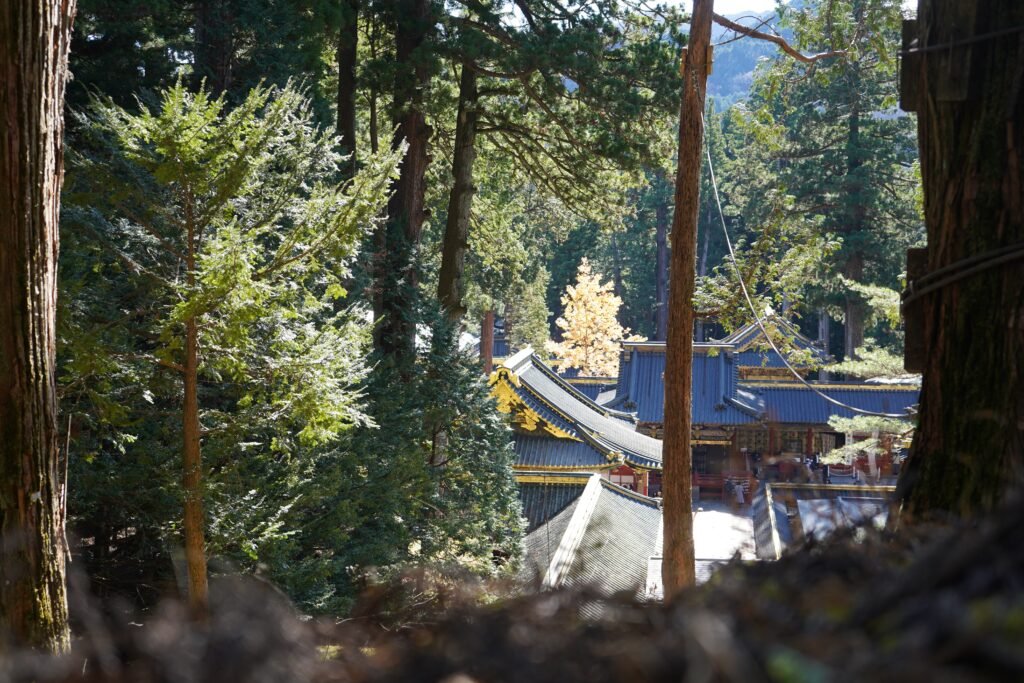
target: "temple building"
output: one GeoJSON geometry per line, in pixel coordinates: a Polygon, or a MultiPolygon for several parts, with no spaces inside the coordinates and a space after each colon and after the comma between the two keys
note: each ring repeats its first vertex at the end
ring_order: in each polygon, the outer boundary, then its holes
{"type": "Polygon", "coordinates": [[[504,361],[491,375],[491,386],[500,410],[510,415],[515,432],[516,472],[577,472],[596,473],[614,483],[648,496],[657,496],[661,487],[661,442],[649,435],[637,432],[633,415],[602,406],[574,387],[539,359],[531,349],[525,349],[504,361]]]}
{"type": "MultiPolygon", "coordinates": [[[[500,411],[508,414],[514,431],[515,471],[527,522],[525,572],[542,587],[593,585],[609,593],[635,588],[640,596],[656,597],[660,592],[662,444],[665,344],[653,342],[623,342],[618,379],[566,377],[547,365],[529,347],[500,361],[489,380],[500,411]]],[[[693,437],[694,481],[700,493],[726,498],[742,486],[738,502],[755,503],[755,525],[760,524],[758,551],[774,558],[789,544],[827,528],[830,514],[857,521],[880,512],[878,490],[864,495],[853,467],[842,491],[821,484],[805,493],[778,483],[775,500],[764,501],[767,480],[790,480],[794,468],[803,467],[804,457],[843,445],[844,436],[827,424],[831,415],[852,416],[854,412],[830,402],[793,376],[780,357],[766,348],[760,328],[749,326],[720,341],[694,344],[693,383],[693,437]]],[[[809,384],[844,404],[867,410],[903,414],[917,402],[918,387],[915,383],[813,382],[809,384]]],[[[812,342],[788,329],[799,358],[825,360],[812,342]]],[[[698,576],[706,579],[715,564],[698,562],[698,576]]],[[[797,370],[809,377],[807,366],[797,370]]]]}
{"type": "MultiPolygon", "coordinates": [[[[863,410],[904,415],[918,402],[919,385],[913,379],[900,382],[809,382],[809,386],[796,379],[777,354],[767,346],[760,328],[752,324],[721,340],[693,344],[692,435],[694,472],[713,475],[725,471],[750,471],[759,466],[758,457],[781,463],[782,469],[815,453],[825,454],[844,443],[846,435],[836,432],[828,423],[831,416],[852,417],[857,413],[823,398],[815,389],[841,403],[863,410]]],[[[603,406],[635,416],[637,431],[660,439],[663,433],[665,352],[664,342],[623,342],[616,395],[603,406]]],[[[808,359],[825,360],[822,352],[808,339],[791,328],[785,330],[798,354],[808,359]]],[[[811,370],[797,368],[806,377],[811,370]]]]}

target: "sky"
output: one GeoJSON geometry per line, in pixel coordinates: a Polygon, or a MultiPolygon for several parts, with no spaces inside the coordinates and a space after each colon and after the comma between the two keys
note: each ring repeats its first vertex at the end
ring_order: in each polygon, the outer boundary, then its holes
{"type": "MultiPolygon", "coordinates": [[[[715,12],[719,14],[726,14],[730,15],[748,12],[755,13],[759,13],[773,10],[776,4],[775,0],[715,0],[714,4],[715,12]]],[[[692,8],[692,0],[684,0],[683,4],[688,10],[692,8]]]]}

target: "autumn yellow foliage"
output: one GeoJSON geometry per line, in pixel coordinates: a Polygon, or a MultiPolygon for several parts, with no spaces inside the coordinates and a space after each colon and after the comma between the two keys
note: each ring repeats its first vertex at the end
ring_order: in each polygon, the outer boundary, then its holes
{"type": "Polygon", "coordinates": [[[578,368],[583,376],[614,376],[618,370],[619,340],[643,341],[642,337],[630,336],[630,330],[619,323],[616,317],[623,301],[614,294],[612,283],[601,283],[599,275],[593,273],[588,261],[585,257],[579,265],[576,284],[568,286],[561,300],[564,307],[564,315],[555,322],[562,331],[562,342],[547,342],[546,347],[549,353],[562,360],[562,369],[578,368]]]}

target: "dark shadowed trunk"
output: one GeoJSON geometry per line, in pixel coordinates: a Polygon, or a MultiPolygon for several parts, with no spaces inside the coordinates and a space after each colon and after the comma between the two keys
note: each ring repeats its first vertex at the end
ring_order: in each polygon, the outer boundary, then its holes
{"type": "Polygon", "coordinates": [[[473,166],[475,158],[475,144],[478,115],[477,75],[470,66],[464,65],[462,69],[456,127],[452,172],[454,182],[449,197],[446,228],[442,245],[442,261],[439,274],[438,289],[438,298],[449,319],[454,322],[462,318],[466,311],[463,299],[465,294],[464,265],[468,244],[472,200],[475,189],[473,185],[473,166]]]}
{"type": "MultiPolygon", "coordinates": [[[[668,317],[668,247],[667,238],[669,227],[669,218],[667,196],[660,195],[656,205],[656,267],[655,276],[656,280],[655,301],[655,340],[662,341],[666,340],[668,317]]],[[[659,187],[667,182],[663,174],[658,173],[659,187]]]]}
{"type": "Polygon", "coordinates": [[[419,243],[425,217],[425,173],[429,162],[427,147],[430,134],[423,110],[423,92],[429,81],[431,61],[424,52],[430,26],[430,0],[401,0],[397,6],[395,73],[393,119],[397,127],[393,143],[396,147],[404,140],[408,146],[389,202],[382,262],[377,277],[383,319],[377,328],[377,348],[399,365],[413,361],[418,276],[415,253],[419,243]]]}
{"type": "Polygon", "coordinates": [[[207,90],[216,95],[231,88],[234,54],[233,15],[232,0],[197,0],[195,7],[194,52],[194,80],[197,87],[200,81],[205,80],[207,90]]]}
{"type": "Polygon", "coordinates": [[[358,33],[359,0],[341,0],[341,14],[336,57],[339,73],[337,96],[337,132],[342,138],[341,142],[344,154],[351,155],[342,170],[345,178],[354,177],[356,166],[356,77],[358,33]]]}
{"type": "Polygon", "coordinates": [[[708,69],[707,59],[714,0],[694,0],[688,48],[684,60],[684,79],[679,128],[678,165],[675,188],[675,207],[671,236],[671,281],[666,351],[663,460],[664,530],[664,546],[662,571],[665,598],[670,599],[695,582],[691,481],[691,377],[692,373],[693,305],[703,128],[702,114],[704,110],[708,69]]]}
{"type": "Polygon", "coordinates": [[[613,293],[617,296],[621,298],[623,295],[624,288],[622,275],[621,254],[618,244],[616,235],[613,233],[611,236],[610,246],[611,246],[613,262],[613,293]]]}
{"type": "MultiPolygon", "coordinates": [[[[863,346],[864,328],[865,304],[857,294],[849,294],[846,298],[845,305],[844,328],[844,351],[846,359],[852,359],[857,357],[857,349],[863,346]]],[[[851,255],[844,269],[844,276],[853,281],[860,282],[863,278],[863,256],[859,252],[851,255]]]]}
{"type": "Polygon", "coordinates": [[[492,371],[493,361],[494,332],[495,318],[495,312],[489,309],[485,312],[481,326],[480,349],[480,357],[485,375],[489,375],[492,371]]]}
{"type": "Polygon", "coordinates": [[[0,629],[21,645],[59,652],[69,648],[65,578],[65,539],[56,418],[55,359],[59,198],[63,176],[62,115],[74,0],[6,0],[0,4],[0,198],[0,629]]]}
{"type": "MultiPolygon", "coordinates": [[[[861,137],[860,87],[859,64],[855,61],[850,65],[851,75],[850,92],[853,98],[848,123],[848,133],[846,147],[846,160],[847,164],[845,189],[847,208],[846,224],[842,227],[849,235],[860,236],[871,229],[867,224],[867,207],[864,195],[863,156],[861,137]]],[[[857,358],[857,349],[863,346],[865,314],[865,304],[857,294],[847,295],[845,306],[845,339],[844,352],[847,359],[857,358]]],[[[858,248],[848,254],[843,273],[850,280],[860,283],[864,277],[864,255],[858,248]]],[[[859,20],[865,10],[862,3],[855,3],[855,10],[859,20]]]]}
{"type": "Polygon", "coordinates": [[[922,306],[924,349],[920,418],[909,460],[900,481],[904,518],[938,510],[967,515],[992,509],[1010,488],[1020,487],[1024,460],[1024,262],[1020,256],[995,262],[991,256],[1024,245],[1024,34],[1019,32],[972,42],[969,38],[1024,24],[1024,4],[1016,0],[920,0],[917,32],[922,48],[961,40],[970,45],[921,53],[916,67],[918,128],[928,241],[927,250],[928,273],[948,268],[942,275],[916,279],[914,290],[932,284],[935,289],[907,305],[922,306]]]}
{"type": "MultiPolygon", "coordinates": [[[[818,312],[818,341],[819,345],[826,356],[830,354],[830,334],[831,332],[830,319],[826,310],[822,307],[818,312]]],[[[829,371],[823,369],[819,371],[819,381],[827,381],[831,378],[829,371]]]]}

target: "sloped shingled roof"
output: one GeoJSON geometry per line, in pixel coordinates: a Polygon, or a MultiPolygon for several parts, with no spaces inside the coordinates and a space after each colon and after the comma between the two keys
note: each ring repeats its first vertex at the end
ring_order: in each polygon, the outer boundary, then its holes
{"type": "Polygon", "coordinates": [[[645,590],[650,558],[658,554],[661,513],[659,501],[629,491],[593,474],[583,492],[562,510],[529,533],[525,540],[527,572],[540,578],[545,587],[574,586],[591,586],[609,594],[624,591],[632,592],[641,597],[645,590]]]}
{"type": "Polygon", "coordinates": [[[518,432],[514,434],[513,445],[516,456],[516,467],[521,469],[538,468],[589,469],[607,467],[610,461],[597,447],[587,442],[559,439],[549,436],[537,436],[518,432]]]}
{"type": "Polygon", "coordinates": [[[628,464],[644,468],[661,469],[661,442],[648,436],[636,432],[630,415],[601,406],[568,384],[538,358],[529,348],[509,359],[494,372],[492,383],[505,382],[507,390],[513,391],[518,399],[533,410],[543,419],[557,426],[569,435],[595,448],[609,460],[618,454],[628,464]]]}
{"type": "MultiPolygon", "coordinates": [[[[793,381],[740,381],[740,367],[783,367],[782,360],[776,353],[755,347],[761,331],[753,324],[719,342],[694,344],[692,396],[692,420],[694,425],[740,425],[763,421],[798,424],[826,424],[831,415],[847,417],[854,415],[853,411],[834,405],[801,383],[793,381]]],[[[665,344],[661,342],[625,342],[620,360],[620,376],[616,397],[607,404],[625,410],[634,410],[638,422],[663,423],[665,344]]],[[[849,405],[865,410],[889,413],[902,413],[917,403],[919,387],[914,384],[878,384],[851,382],[817,385],[823,393],[849,405]]],[[[805,337],[796,336],[797,347],[819,354],[805,337]]]]}

